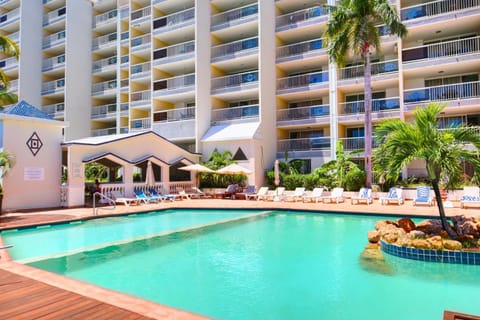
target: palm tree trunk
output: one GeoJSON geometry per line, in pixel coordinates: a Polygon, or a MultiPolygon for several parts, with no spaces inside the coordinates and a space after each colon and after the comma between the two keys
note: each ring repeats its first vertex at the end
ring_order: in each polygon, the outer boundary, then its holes
{"type": "Polygon", "coordinates": [[[454,239],[458,236],[457,235],[453,229],[451,227],[447,220],[440,191],[437,179],[433,179],[431,180],[435,195],[437,206],[438,207],[442,225],[443,229],[447,232],[450,238],[454,239]]]}
{"type": "Polygon", "coordinates": [[[367,50],[364,54],[364,84],[365,88],[364,95],[365,121],[364,133],[365,155],[366,187],[370,188],[372,184],[372,163],[371,159],[372,149],[372,102],[371,95],[372,97],[371,88],[371,68],[370,55],[367,48],[367,50]]]}

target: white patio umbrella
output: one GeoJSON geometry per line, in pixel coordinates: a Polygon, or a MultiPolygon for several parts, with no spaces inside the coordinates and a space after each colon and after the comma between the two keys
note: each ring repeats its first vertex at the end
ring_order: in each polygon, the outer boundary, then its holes
{"type": "Polygon", "coordinates": [[[155,178],[151,161],[148,161],[147,166],[146,172],[145,183],[148,186],[154,186],[156,181],[155,182],[155,178]]]}
{"type": "Polygon", "coordinates": [[[239,174],[249,174],[253,172],[249,169],[235,163],[226,166],[222,168],[217,170],[216,173],[221,174],[232,174],[230,175],[239,174]]]}
{"type": "MultiPolygon", "coordinates": [[[[181,167],[178,169],[183,170],[198,173],[204,172],[205,173],[215,173],[215,171],[211,169],[200,164],[193,164],[187,166],[181,167]]],[[[196,177],[197,187],[198,187],[200,183],[200,179],[196,177]]]]}
{"type": "Polygon", "coordinates": [[[280,183],[280,178],[279,165],[279,161],[277,160],[275,160],[274,165],[274,183],[277,188],[280,183]]]}

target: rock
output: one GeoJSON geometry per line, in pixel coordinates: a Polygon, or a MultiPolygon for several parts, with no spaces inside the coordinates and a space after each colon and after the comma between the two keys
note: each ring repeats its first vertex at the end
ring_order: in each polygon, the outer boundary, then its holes
{"type": "Polygon", "coordinates": [[[452,217],[452,221],[454,222],[454,228],[455,232],[459,235],[472,235],[477,238],[478,238],[480,234],[480,230],[478,224],[478,222],[472,217],[466,217],[462,215],[463,216],[458,216],[452,217]]]}
{"type": "Polygon", "coordinates": [[[443,243],[444,248],[448,250],[460,250],[462,249],[462,245],[460,242],[455,240],[451,240],[447,239],[448,240],[444,240],[443,243]]]}
{"type": "Polygon", "coordinates": [[[377,243],[368,243],[365,245],[365,249],[379,249],[379,244],[377,243]]]}
{"type": "Polygon", "coordinates": [[[438,235],[443,228],[440,220],[430,219],[421,222],[417,225],[416,230],[419,230],[427,234],[431,234],[438,235]]]}
{"type": "Polygon", "coordinates": [[[377,231],[368,231],[368,241],[371,243],[378,243],[380,239],[380,233],[377,231]]]}
{"type": "Polygon", "coordinates": [[[411,241],[411,245],[416,248],[421,249],[431,249],[432,247],[432,245],[427,240],[423,239],[414,239],[411,241]]]}
{"type": "Polygon", "coordinates": [[[384,220],[380,220],[375,223],[375,229],[378,230],[382,229],[388,226],[395,226],[395,225],[392,221],[384,220]]]}
{"type": "Polygon", "coordinates": [[[443,239],[448,239],[449,237],[448,232],[444,230],[441,230],[439,234],[443,239]]]}
{"type": "Polygon", "coordinates": [[[359,261],[360,259],[360,264],[366,271],[389,275],[394,273],[390,266],[385,260],[383,255],[381,251],[378,247],[374,249],[365,249],[360,256],[359,261]]]}
{"type": "Polygon", "coordinates": [[[397,221],[398,226],[407,232],[407,233],[411,231],[416,229],[416,226],[414,222],[409,218],[402,218],[397,221]]]}
{"type": "Polygon", "coordinates": [[[396,244],[403,247],[410,247],[412,246],[411,241],[407,233],[407,235],[398,239],[397,240],[396,244]]]}
{"type": "Polygon", "coordinates": [[[431,245],[431,248],[437,250],[442,250],[443,248],[443,242],[441,236],[436,236],[426,239],[431,245]]]}
{"type": "Polygon", "coordinates": [[[425,238],[425,233],[419,230],[413,230],[408,233],[409,238],[412,239],[416,239],[414,238],[421,239],[425,238]]]}
{"type": "Polygon", "coordinates": [[[387,242],[393,244],[394,242],[395,244],[398,239],[399,238],[397,233],[393,232],[389,233],[387,233],[382,236],[383,239],[387,242]]]}

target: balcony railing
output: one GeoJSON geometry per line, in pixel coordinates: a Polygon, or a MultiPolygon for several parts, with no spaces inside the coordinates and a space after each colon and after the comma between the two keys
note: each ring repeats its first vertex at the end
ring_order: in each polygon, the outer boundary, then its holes
{"type": "Polygon", "coordinates": [[[131,39],[131,48],[140,47],[138,46],[146,45],[151,43],[151,34],[148,34],[134,38],[131,39]]]}
{"type": "Polygon", "coordinates": [[[129,103],[121,103],[120,106],[120,116],[128,116],[129,107],[129,103]]]}
{"type": "Polygon", "coordinates": [[[241,87],[245,85],[257,84],[258,80],[258,71],[254,71],[252,72],[248,72],[222,77],[212,79],[212,89],[215,90],[219,89],[237,87],[241,87]]]}
{"type": "Polygon", "coordinates": [[[151,62],[144,62],[144,63],[132,65],[130,68],[131,69],[130,72],[132,76],[141,74],[142,73],[146,73],[150,71],[151,69],[151,62]]]}
{"type": "Polygon", "coordinates": [[[61,44],[64,44],[65,42],[65,37],[66,35],[65,30],[63,30],[59,32],[51,35],[44,38],[42,44],[42,48],[45,49],[61,44]]]}
{"type": "Polygon", "coordinates": [[[277,80],[277,90],[282,90],[286,89],[306,87],[317,84],[326,82],[329,80],[329,76],[328,71],[320,71],[306,74],[291,76],[283,78],[277,80]]]}
{"type": "Polygon", "coordinates": [[[233,23],[231,22],[242,23],[245,21],[249,21],[257,17],[258,11],[258,4],[251,4],[246,6],[234,9],[214,15],[211,19],[211,30],[217,30],[229,26],[233,23]]]}
{"type": "MultiPolygon", "coordinates": [[[[45,71],[52,70],[65,65],[65,55],[64,54],[44,60],[42,64],[42,71],[45,71]]],[[[0,67],[2,67],[1,65],[1,61],[0,63],[0,67]]]]}
{"type": "Polygon", "coordinates": [[[92,136],[102,136],[116,134],[117,128],[115,127],[109,127],[111,128],[97,129],[92,130],[92,136]]]}
{"type": "Polygon", "coordinates": [[[111,57],[99,60],[93,62],[92,71],[93,72],[98,72],[103,70],[108,67],[110,68],[116,66],[117,62],[117,57],[115,56],[113,56],[111,57]]]}
{"type": "Polygon", "coordinates": [[[7,71],[11,69],[19,67],[18,66],[18,62],[17,58],[13,57],[12,57],[1,60],[0,61],[0,68],[4,70],[2,71],[7,71]]]}
{"type": "MultiPolygon", "coordinates": [[[[400,101],[398,97],[391,97],[393,98],[373,99],[372,102],[372,112],[378,112],[396,110],[400,109],[400,101]]],[[[352,114],[364,113],[365,109],[364,100],[357,101],[340,103],[341,108],[340,113],[345,115],[352,114]]]]}
{"type": "Polygon", "coordinates": [[[92,94],[99,94],[109,90],[113,90],[117,88],[117,84],[116,80],[112,80],[103,82],[99,83],[96,83],[92,85],[92,94]]]}
{"type": "Polygon", "coordinates": [[[118,14],[118,10],[116,9],[109,11],[95,16],[93,22],[93,28],[95,28],[103,24],[115,21],[118,14]]]}
{"type": "MultiPolygon", "coordinates": [[[[391,60],[387,61],[376,62],[371,64],[371,75],[375,75],[393,72],[398,72],[398,60],[391,60]]],[[[353,66],[342,68],[339,73],[339,80],[358,78],[364,77],[364,65],[357,65],[353,66]]]]}
{"type": "Polygon", "coordinates": [[[10,25],[19,20],[20,18],[20,10],[21,9],[17,8],[11,11],[6,14],[0,15],[1,27],[1,28],[5,28],[10,25]]]}
{"type": "Polygon", "coordinates": [[[297,24],[306,21],[316,19],[322,16],[327,17],[329,11],[325,8],[320,6],[317,6],[306,9],[287,14],[277,17],[276,22],[276,27],[277,31],[283,27],[297,24]]]}
{"type": "Polygon", "coordinates": [[[166,79],[154,82],[153,86],[156,95],[161,94],[165,92],[165,90],[170,91],[177,91],[181,90],[182,91],[189,90],[195,86],[195,74],[189,74],[187,75],[179,76],[166,79]]]}
{"type": "Polygon", "coordinates": [[[244,39],[240,41],[231,42],[229,43],[213,47],[212,50],[212,59],[231,56],[235,56],[236,54],[241,52],[252,51],[252,49],[258,48],[258,37],[254,37],[252,38],[244,39]]]}
{"type": "Polygon", "coordinates": [[[427,59],[437,59],[442,57],[457,56],[461,56],[472,53],[479,53],[480,49],[480,35],[475,37],[472,37],[455,40],[432,44],[424,45],[402,50],[402,58],[403,62],[407,62],[427,59]]]}
{"type": "Polygon", "coordinates": [[[61,7],[63,8],[56,9],[53,11],[43,16],[43,26],[45,26],[65,19],[66,9],[66,7],[61,7]]]}
{"type": "Polygon", "coordinates": [[[177,29],[186,25],[193,24],[195,17],[195,8],[190,8],[183,11],[178,12],[164,17],[162,17],[153,21],[153,29],[158,32],[162,32],[168,30],[177,29]]]}
{"type": "Polygon", "coordinates": [[[64,103],[57,103],[59,104],[55,104],[47,105],[42,107],[42,111],[55,118],[62,117],[64,116],[64,103]]]}
{"type": "Polygon", "coordinates": [[[151,99],[151,91],[149,90],[145,90],[147,91],[142,91],[131,93],[130,99],[131,103],[131,107],[143,104],[144,103],[149,103],[151,99]]]}
{"type": "Polygon", "coordinates": [[[477,7],[480,6],[480,0],[442,0],[438,1],[434,1],[417,5],[404,8],[401,11],[401,16],[402,20],[410,20],[424,17],[428,17],[469,8],[477,7]]]}
{"type": "Polygon", "coordinates": [[[94,39],[92,45],[92,50],[96,50],[107,46],[112,46],[116,44],[117,37],[117,33],[116,32],[105,35],[94,39]]]}
{"type": "Polygon", "coordinates": [[[187,107],[185,108],[178,108],[162,111],[155,112],[153,115],[153,121],[156,122],[171,122],[187,120],[195,119],[195,107],[187,107]]]}
{"type": "Polygon", "coordinates": [[[315,40],[307,41],[284,46],[277,48],[277,59],[282,58],[296,56],[300,56],[306,53],[323,49],[323,39],[317,39],[315,40]]]}
{"type": "Polygon", "coordinates": [[[145,17],[149,17],[151,14],[151,7],[144,7],[144,8],[132,12],[131,15],[131,22],[135,22],[134,21],[145,17]]]}
{"type": "Polygon", "coordinates": [[[95,106],[92,109],[91,115],[91,119],[100,119],[105,118],[112,117],[116,116],[117,109],[117,105],[115,104],[107,104],[109,105],[95,106]]]}
{"type": "Polygon", "coordinates": [[[142,119],[138,119],[132,120],[130,122],[130,127],[132,131],[144,130],[152,128],[151,127],[151,119],[149,118],[140,118],[142,119]]]}
{"type": "Polygon", "coordinates": [[[48,94],[57,92],[63,90],[65,85],[65,80],[64,78],[56,80],[47,82],[42,84],[42,94],[48,94]]]}
{"type": "Polygon", "coordinates": [[[259,105],[247,105],[249,106],[232,107],[212,110],[212,122],[217,122],[222,121],[242,119],[250,118],[254,118],[258,117],[259,113],[259,105]]]}
{"type": "Polygon", "coordinates": [[[303,120],[307,119],[311,119],[319,117],[329,117],[329,105],[314,105],[316,106],[300,107],[284,109],[277,110],[277,121],[303,120]]]}
{"type": "Polygon", "coordinates": [[[287,139],[282,139],[277,141],[277,152],[296,151],[308,151],[315,150],[330,149],[330,137],[316,137],[314,138],[309,138],[287,139]]]}
{"type": "Polygon", "coordinates": [[[428,102],[433,101],[443,101],[465,99],[480,98],[480,81],[476,81],[472,82],[468,82],[421,88],[404,90],[404,102],[407,103],[428,102]]]}
{"type": "Polygon", "coordinates": [[[159,49],[153,52],[154,64],[156,65],[160,64],[165,63],[172,60],[177,61],[181,60],[185,55],[192,54],[195,50],[195,41],[190,41],[159,49]]]}

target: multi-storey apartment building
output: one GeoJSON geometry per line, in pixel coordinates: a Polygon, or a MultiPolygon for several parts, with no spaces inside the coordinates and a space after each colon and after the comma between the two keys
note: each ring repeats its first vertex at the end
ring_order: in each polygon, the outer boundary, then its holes
{"type": "MultiPolygon", "coordinates": [[[[336,141],[342,140],[347,151],[363,148],[364,117],[363,94],[364,89],[363,68],[358,57],[351,56],[346,67],[340,69],[330,62],[322,38],[328,18],[324,0],[240,0],[48,0],[38,1],[4,0],[0,3],[0,32],[17,41],[22,49],[20,61],[7,58],[0,61],[0,66],[12,78],[12,86],[22,98],[70,125],[65,132],[65,139],[152,130],[183,147],[208,157],[215,148],[221,151],[228,150],[256,172],[253,178],[257,184],[262,182],[264,170],[272,166],[274,159],[302,159],[308,172],[334,157],[336,141]]],[[[372,54],[373,123],[389,118],[408,119],[415,108],[434,100],[447,104],[441,124],[461,123],[480,126],[480,0],[451,0],[429,1],[390,0],[410,32],[405,39],[390,36],[380,24],[381,50],[372,54]]],[[[419,173],[414,164],[408,169],[411,176],[419,173]]]]}

